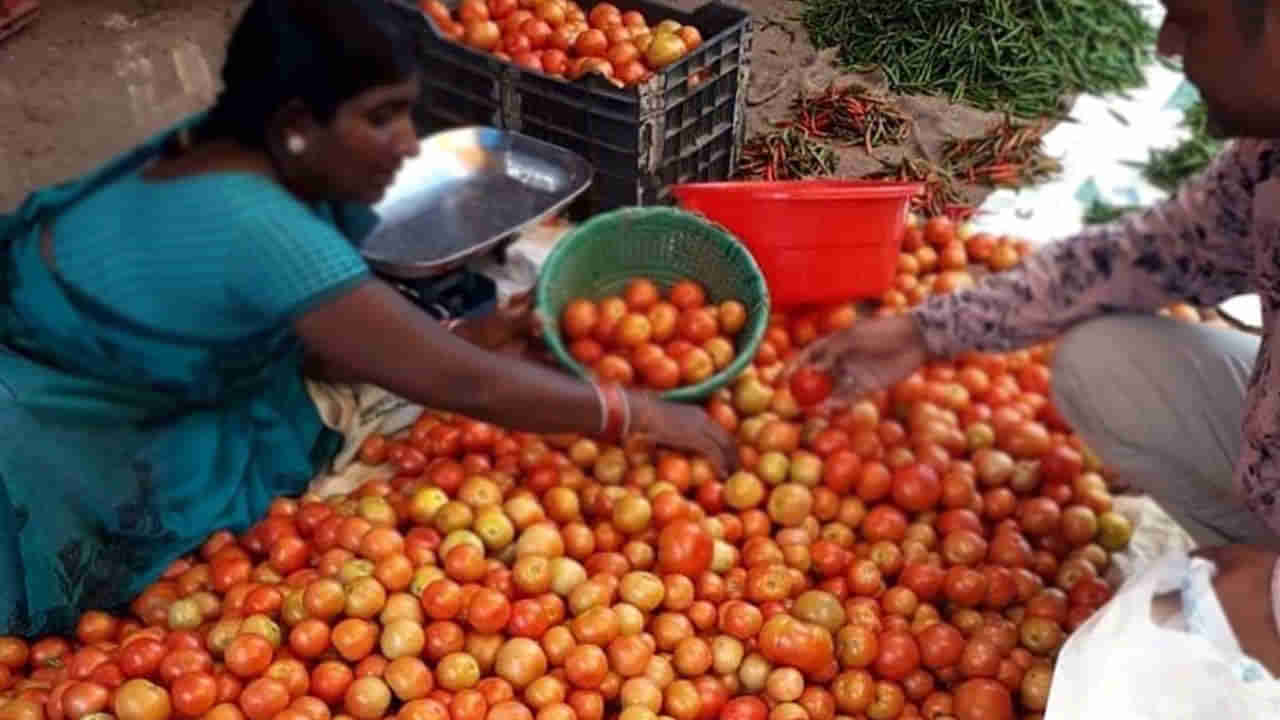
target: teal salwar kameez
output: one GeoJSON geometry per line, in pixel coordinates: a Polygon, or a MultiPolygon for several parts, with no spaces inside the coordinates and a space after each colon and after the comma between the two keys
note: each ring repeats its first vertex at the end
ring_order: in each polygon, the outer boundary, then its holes
{"type": "Polygon", "coordinates": [[[301,346],[291,321],[310,306],[353,288],[368,277],[368,269],[350,242],[355,233],[369,228],[368,208],[308,207],[266,178],[246,173],[213,173],[165,181],[144,180],[139,170],[171,139],[171,130],[79,181],[34,193],[16,214],[0,217],[0,556],[0,634],[66,631],[84,609],[122,606],[216,529],[244,530],[263,514],[274,497],[301,493],[318,467],[336,452],[339,438],[324,428],[301,380],[301,346]],[[51,254],[42,251],[42,234],[49,229],[51,254]]]}

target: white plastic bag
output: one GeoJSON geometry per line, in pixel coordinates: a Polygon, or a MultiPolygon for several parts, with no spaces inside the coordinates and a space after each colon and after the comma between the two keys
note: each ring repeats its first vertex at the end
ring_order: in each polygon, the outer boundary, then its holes
{"type": "Polygon", "coordinates": [[[1113,587],[1119,587],[1173,552],[1189,553],[1197,547],[1194,539],[1157,503],[1147,495],[1120,495],[1115,497],[1113,509],[1128,519],[1133,529],[1131,540],[1123,551],[1112,555],[1105,578],[1113,587]]]}
{"type": "Polygon", "coordinates": [[[1243,654],[1212,587],[1213,566],[1204,560],[1191,558],[1184,552],[1171,552],[1123,585],[1113,599],[1072,635],[1059,655],[1045,719],[1066,720],[1105,718],[1109,720],[1258,719],[1280,717],[1280,685],[1255,661],[1243,654]],[[1173,607],[1178,608],[1168,619],[1153,620],[1153,599],[1170,592],[1175,593],[1173,607]]]}

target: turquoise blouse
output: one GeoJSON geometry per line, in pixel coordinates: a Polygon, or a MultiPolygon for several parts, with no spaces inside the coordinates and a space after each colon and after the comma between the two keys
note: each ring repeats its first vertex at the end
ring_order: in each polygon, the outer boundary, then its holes
{"type": "Polygon", "coordinates": [[[267,178],[247,173],[214,173],[166,181],[146,181],[139,170],[175,132],[170,130],[79,181],[35,192],[15,215],[0,217],[0,481],[0,634],[66,631],[84,609],[121,606],[217,529],[243,530],[264,514],[273,497],[302,493],[314,472],[337,451],[339,438],[324,428],[301,380],[301,348],[291,322],[313,305],[352,289],[370,274],[351,241],[373,225],[369,208],[308,207],[267,178]],[[41,253],[43,227],[51,228],[54,273],[41,253]]]}

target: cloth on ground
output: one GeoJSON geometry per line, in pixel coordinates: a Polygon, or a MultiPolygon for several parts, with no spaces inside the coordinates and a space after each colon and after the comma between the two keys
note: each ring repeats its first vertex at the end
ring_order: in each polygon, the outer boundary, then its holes
{"type": "Polygon", "coordinates": [[[391,436],[408,429],[420,415],[423,408],[376,386],[365,384],[333,384],[310,379],[305,382],[308,392],[317,409],[324,424],[342,436],[342,446],[331,463],[314,477],[308,489],[310,493],[323,497],[350,493],[369,480],[386,476],[392,472],[388,466],[371,467],[358,461],[359,450],[367,438],[375,433],[391,436]]]}
{"type": "MultiPolygon", "coordinates": [[[[343,445],[330,465],[317,474],[309,488],[310,493],[324,497],[351,492],[370,479],[384,477],[392,472],[388,466],[370,467],[356,461],[361,446],[371,434],[395,435],[409,428],[422,411],[422,407],[375,386],[364,384],[335,384],[308,379],[307,389],[325,425],[343,436],[343,445]]],[[[507,251],[505,262],[486,261],[475,268],[497,282],[500,308],[525,296],[535,287],[539,269],[553,246],[573,226],[563,221],[551,221],[526,230],[507,251]]]]}

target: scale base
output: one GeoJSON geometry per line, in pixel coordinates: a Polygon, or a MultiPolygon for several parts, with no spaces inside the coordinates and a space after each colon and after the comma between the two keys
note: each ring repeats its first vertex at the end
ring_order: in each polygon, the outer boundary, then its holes
{"type": "Polygon", "coordinates": [[[492,279],[480,273],[467,269],[462,269],[439,276],[414,280],[384,278],[413,303],[438,320],[443,321],[487,314],[497,311],[497,285],[492,279]]]}

